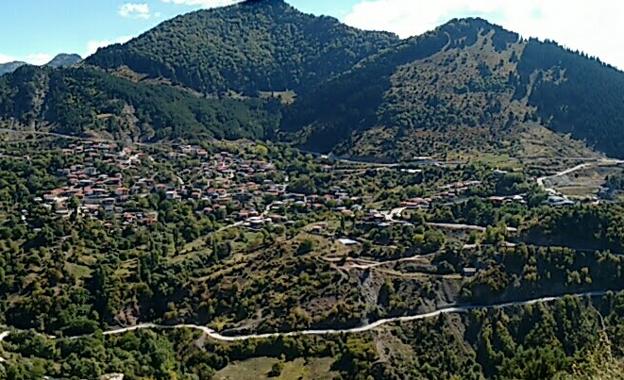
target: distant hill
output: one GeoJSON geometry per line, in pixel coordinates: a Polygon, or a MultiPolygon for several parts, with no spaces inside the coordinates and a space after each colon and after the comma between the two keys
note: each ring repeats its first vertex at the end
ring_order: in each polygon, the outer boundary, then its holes
{"type": "MultiPolygon", "coordinates": [[[[64,67],[70,66],[78,63],[82,61],[82,59],[79,55],[75,54],[59,54],[46,64],[44,66],[55,68],[64,67]]],[[[5,74],[12,73],[20,67],[27,65],[27,62],[15,61],[7,63],[0,64],[0,76],[5,74]]]]}
{"type": "Polygon", "coordinates": [[[164,78],[206,94],[222,94],[231,91],[254,96],[260,91],[274,91],[293,90],[297,92],[305,92],[331,77],[349,69],[360,60],[398,42],[398,37],[389,33],[361,31],[342,24],[334,18],[313,16],[302,13],[281,0],[252,0],[228,7],[198,11],[169,20],[124,45],[114,45],[102,49],[86,60],[90,64],[107,69],[115,69],[125,66],[136,72],[154,78],[164,78]]]}
{"type": "Polygon", "coordinates": [[[50,61],[45,65],[54,68],[64,67],[71,66],[77,64],[82,61],[82,57],[77,54],[59,54],[50,61]]]}
{"type": "Polygon", "coordinates": [[[4,75],[5,74],[14,72],[16,69],[26,64],[25,62],[17,61],[12,61],[14,62],[3,63],[5,64],[0,64],[0,76],[4,75]]]}

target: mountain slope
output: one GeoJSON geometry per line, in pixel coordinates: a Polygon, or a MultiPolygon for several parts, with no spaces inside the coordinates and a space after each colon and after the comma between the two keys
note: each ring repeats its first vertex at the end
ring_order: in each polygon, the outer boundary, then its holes
{"type": "MultiPolygon", "coordinates": [[[[0,80],[0,121],[13,119],[23,124],[36,123],[67,132],[103,131],[118,136],[146,140],[201,136],[269,138],[279,129],[279,137],[314,151],[396,161],[424,155],[451,156],[458,152],[500,153],[512,156],[590,156],[589,147],[616,157],[624,157],[624,74],[598,61],[564,49],[554,43],[520,39],[519,35],[479,19],[454,20],[422,36],[401,40],[392,34],[360,31],[341,24],[333,18],[305,15],[280,0],[251,0],[233,6],[194,12],[166,22],[126,44],[102,49],[79,66],[58,71],[26,68],[0,80]],[[295,90],[294,104],[287,106],[261,99],[267,91],[278,92],[295,90]]],[[[290,92],[286,104],[293,101],[290,92]]]]}
{"type": "Polygon", "coordinates": [[[10,73],[14,72],[16,69],[22,66],[26,65],[26,63],[25,62],[17,61],[12,61],[14,62],[9,62],[1,64],[0,65],[0,76],[10,73]]]}
{"type": "Polygon", "coordinates": [[[525,87],[530,89],[529,104],[537,109],[538,117],[551,129],[560,133],[570,134],[574,138],[587,141],[589,145],[609,155],[624,158],[624,73],[597,60],[565,49],[553,42],[542,43],[531,39],[528,43],[518,67],[518,96],[526,95],[522,92],[525,87]]]}
{"type": "Polygon", "coordinates": [[[281,0],[251,0],[233,6],[195,12],[169,20],[126,44],[106,47],[87,59],[88,63],[108,69],[117,69],[125,65],[135,72],[154,78],[162,77],[171,81],[207,94],[217,94],[232,91],[254,96],[260,91],[273,91],[292,90],[304,92],[319,83],[350,68],[365,57],[397,42],[399,38],[389,33],[367,32],[351,28],[330,17],[317,17],[301,13],[281,0]]]}
{"type": "Polygon", "coordinates": [[[48,128],[58,133],[81,135],[89,133],[102,134],[121,139],[131,139],[137,141],[151,141],[180,138],[194,139],[209,138],[266,138],[277,127],[279,113],[271,110],[274,104],[257,99],[207,99],[190,92],[163,85],[144,83],[135,83],[90,67],[55,69],[24,66],[14,73],[0,78],[0,114],[5,121],[48,128]]]}
{"type": "Polygon", "coordinates": [[[454,150],[505,151],[510,154],[522,149],[523,135],[547,127],[556,132],[571,133],[572,137],[585,141],[591,146],[615,156],[624,156],[624,131],[619,126],[624,115],[624,74],[599,62],[568,51],[554,44],[522,39],[516,34],[478,19],[454,20],[430,33],[406,40],[362,62],[351,70],[329,81],[306,96],[301,96],[285,117],[284,129],[297,133],[304,146],[309,149],[359,156],[372,156],[393,159],[407,159],[414,156],[446,153],[454,150]],[[604,139],[605,135],[614,134],[620,139],[604,139]]]}

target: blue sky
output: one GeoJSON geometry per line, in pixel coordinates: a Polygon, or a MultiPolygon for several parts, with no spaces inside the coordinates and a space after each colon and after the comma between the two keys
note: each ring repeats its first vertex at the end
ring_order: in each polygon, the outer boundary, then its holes
{"type": "MultiPolygon", "coordinates": [[[[330,15],[359,28],[392,31],[404,37],[420,34],[437,26],[454,17],[480,16],[518,32],[525,36],[553,39],[571,48],[584,51],[618,67],[624,68],[624,7],[624,1],[607,0],[411,0],[286,0],[304,12],[330,15]]],[[[235,3],[238,0],[0,0],[0,63],[15,59],[41,65],[60,52],[78,53],[84,56],[93,52],[99,47],[115,42],[123,42],[174,16],[194,10],[235,3]]]]}

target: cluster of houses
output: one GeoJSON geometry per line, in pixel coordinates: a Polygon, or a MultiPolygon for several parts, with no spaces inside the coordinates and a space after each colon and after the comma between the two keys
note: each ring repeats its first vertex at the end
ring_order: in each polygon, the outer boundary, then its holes
{"type": "Polygon", "coordinates": [[[129,147],[123,148],[111,143],[80,142],[70,146],[62,152],[68,156],[81,158],[80,163],[59,170],[57,174],[67,182],[62,186],[49,191],[36,200],[52,210],[61,217],[68,217],[75,212],[96,218],[112,213],[118,215],[125,224],[155,224],[158,220],[158,212],[134,212],[125,207],[128,200],[141,198],[157,192],[169,200],[196,201],[200,207],[196,211],[201,214],[211,214],[219,211],[227,213],[227,217],[249,227],[258,228],[268,223],[289,223],[281,214],[282,209],[291,207],[314,210],[328,208],[349,215],[361,208],[362,199],[353,197],[340,187],[333,187],[325,194],[306,195],[289,193],[287,183],[276,183],[272,178],[277,177],[274,163],[259,159],[248,159],[228,152],[210,153],[201,147],[185,145],[178,146],[160,158],[173,161],[178,159],[189,158],[196,162],[193,166],[179,168],[174,178],[164,179],[156,173],[149,172],[149,163],[155,161],[153,156],[129,147]],[[264,211],[257,210],[259,204],[269,204],[264,211]],[[106,166],[108,174],[102,173],[101,166],[106,166]]]}
{"type": "Polygon", "coordinates": [[[439,191],[434,198],[436,200],[446,200],[448,201],[453,200],[473,189],[481,185],[483,182],[474,180],[472,181],[462,181],[446,185],[440,186],[439,191]]]}
{"type": "Polygon", "coordinates": [[[141,163],[144,155],[128,147],[121,149],[115,144],[85,141],[73,144],[61,152],[68,157],[82,157],[81,163],[71,165],[67,168],[59,169],[57,174],[61,177],[66,179],[66,185],[52,190],[34,200],[42,203],[46,207],[54,210],[56,214],[62,217],[68,217],[73,212],[95,216],[105,212],[117,212],[130,222],[155,223],[158,216],[154,213],[134,213],[126,212],[118,206],[126,202],[131,194],[131,190],[126,186],[123,172],[141,163]],[[114,174],[102,173],[98,167],[103,166],[113,168],[114,174]]]}
{"type": "MultiPolygon", "coordinates": [[[[313,210],[329,209],[346,217],[353,217],[357,212],[366,211],[362,221],[367,224],[382,227],[392,221],[392,216],[372,210],[365,210],[366,199],[350,196],[347,190],[335,185],[323,194],[293,194],[288,191],[288,179],[281,176],[272,162],[256,158],[250,158],[227,152],[212,153],[199,146],[186,145],[174,146],[172,150],[156,158],[178,163],[174,178],[163,177],[161,173],[149,172],[150,164],[155,162],[154,157],[134,147],[122,147],[112,143],[83,141],[75,143],[62,150],[70,162],[80,162],[59,170],[57,174],[67,181],[63,186],[49,191],[37,200],[61,217],[68,217],[74,212],[98,218],[112,213],[120,217],[127,224],[155,224],[158,220],[158,213],[154,211],[138,211],[125,207],[128,200],[141,198],[157,193],[170,200],[196,202],[198,214],[209,215],[218,212],[230,219],[248,227],[259,228],[268,223],[288,223],[283,211],[290,208],[313,210]],[[284,178],[284,183],[277,183],[274,178],[284,178]]],[[[430,197],[416,197],[400,202],[403,209],[428,209],[436,202],[452,201],[481,185],[481,181],[462,181],[438,187],[438,193],[430,197]]],[[[506,197],[489,197],[490,202],[500,205],[512,202],[526,203],[523,195],[506,197]]],[[[564,205],[571,202],[552,193],[548,201],[552,205],[564,205]]]]}
{"type": "Polygon", "coordinates": [[[168,200],[195,200],[210,204],[204,211],[211,212],[232,202],[244,203],[247,198],[256,195],[272,194],[278,196],[285,193],[285,185],[278,185],[269,180],[259,183],[246,179],[258,173],[270,173],[276,169],[273,164],[260,160],[245,160],[226,152],[211,155],[203,148],[191,146],[180,146],[168,154],[168,158],[191,156],[200,160],[200,166],[181,170],[173,180],[158,180],[158,173],[149,173],[142,164],[148,160],[154,161],[153,157],[129,147],[121,149],[116,144],[87,142],[74,143],[62,151],[65,155],[82,158],[81,162],[59,170],[57,174],[67,180],[65,185],[47,192],[40,198],[35,199],[54,211],[58,216],[67,217],[74,212],[96,217],[106,213],[114,213],[120,215],[126,223],[154,224],[158,219],[158,214],[154,212],[134,212],[126,210],[124,206],[129,199],[145,197],[153,193],[162,193],[168,200]],[[108,171],[116,174],[104,174],[98,167],[106,166],[108,171]],[[182,178],[193,178],[187,185],[182,178]]]}

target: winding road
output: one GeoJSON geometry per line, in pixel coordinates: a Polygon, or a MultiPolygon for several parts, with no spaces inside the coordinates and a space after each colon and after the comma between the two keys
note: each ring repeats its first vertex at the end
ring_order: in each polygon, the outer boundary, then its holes
{"type": "MultiPolygon", "coordinates": [[[[384,325],[403,322],[408,322],[434,318],[441,315],[466,313],[478,309],[490,309],[494,310],[520,306],[526,306],[544,303],[550,303],[568,297],[583,298],[603,296],[611,291],[598,291],[594,292],[589,292],[539,298],[530,300],[489,305],[471,305],[455,306],[439,309],[432,312],[405,316],[382,319],[353,328],[341,329],[301,330],[297,331],[242,335],[236,336],[225,336],[207,327],[190,324],[183,324],[170,326],[153,324],[142,324],[134,326],[107,331],[103,335],[117,335],[132,331],[144,329],[192,329],[201,331],[214,340],[225,342],[233,342],[280,337],[291,337],[317,335],[315,336],[329,335],[352,334],[370,331],[378,328],[384,325]]],[[[85,336],[69,337],[69,339],[78,339],[85,336]]]]}
{"type": "MultiPolygon", "coordinates": [[[[489,305],[473,305],[455,306],[439,309],[435,311],[427,313],[382,319],[353,328],[343,329],[301,330],[297,331],[233,336],[225,336],[216,332],[210,328],[189,324],[185,324],[170,326],[151,324],[143,324],[130,327],[107,331],[103,335],[117,335],[132,331],[143,329],[175,329],[184,328],[193,329],[201,331],[214,340],[226,342],[232,342],[279,337],[292,337],[296,336],[352,334],[370,331],[378,328],[384,325],[403,322],[408,322],[434,318],[441,315],[466,313],[478,309],[490,309],[494,310],[520,306],[528,306],[543,303],[550,303],[567,297],[584,298],[601,297],[612,291],[597,291],[595,292],[589,292],[539,298],[530,300],[489,305]]],[[[74,337],[70,339],[76,339],[81,337],[74,337]]]]}
{"type": "MultiPolygon", "coordinates": [[[[214,340],[224,342],[234,342],[281,337],[314,336],[349,334],[355,334],[374,330],[384,325],[405,322],[429,319],[448,314],[460,314],[467,313],[473,310],[482,309],[495,310],[520,306],[526,306],[544,303],[550,303],[567,297],[584,298],[601,297],[614,290],[567,294],[557,296],[545,297],[530,300],[486,305],[474,305],[452,306],[426,313],[382,319],[353,328],[339,329],[300,330],[296,331],[232,336],[225,336],[207,327],[190,324],[183,324],[167,326],[149,323],[106,331],[102,335],[109,336],[123,334],[129,332],[148,329],[153,330],[188,329],[198,330],[214,340]]],[[[59,338],[49,337],[55,339],[67,339],[74,340],[94,335],[93,334],[59,338]]],[[[10,334],[9,330],[0,334],[0,342],[10,334]]]]}

